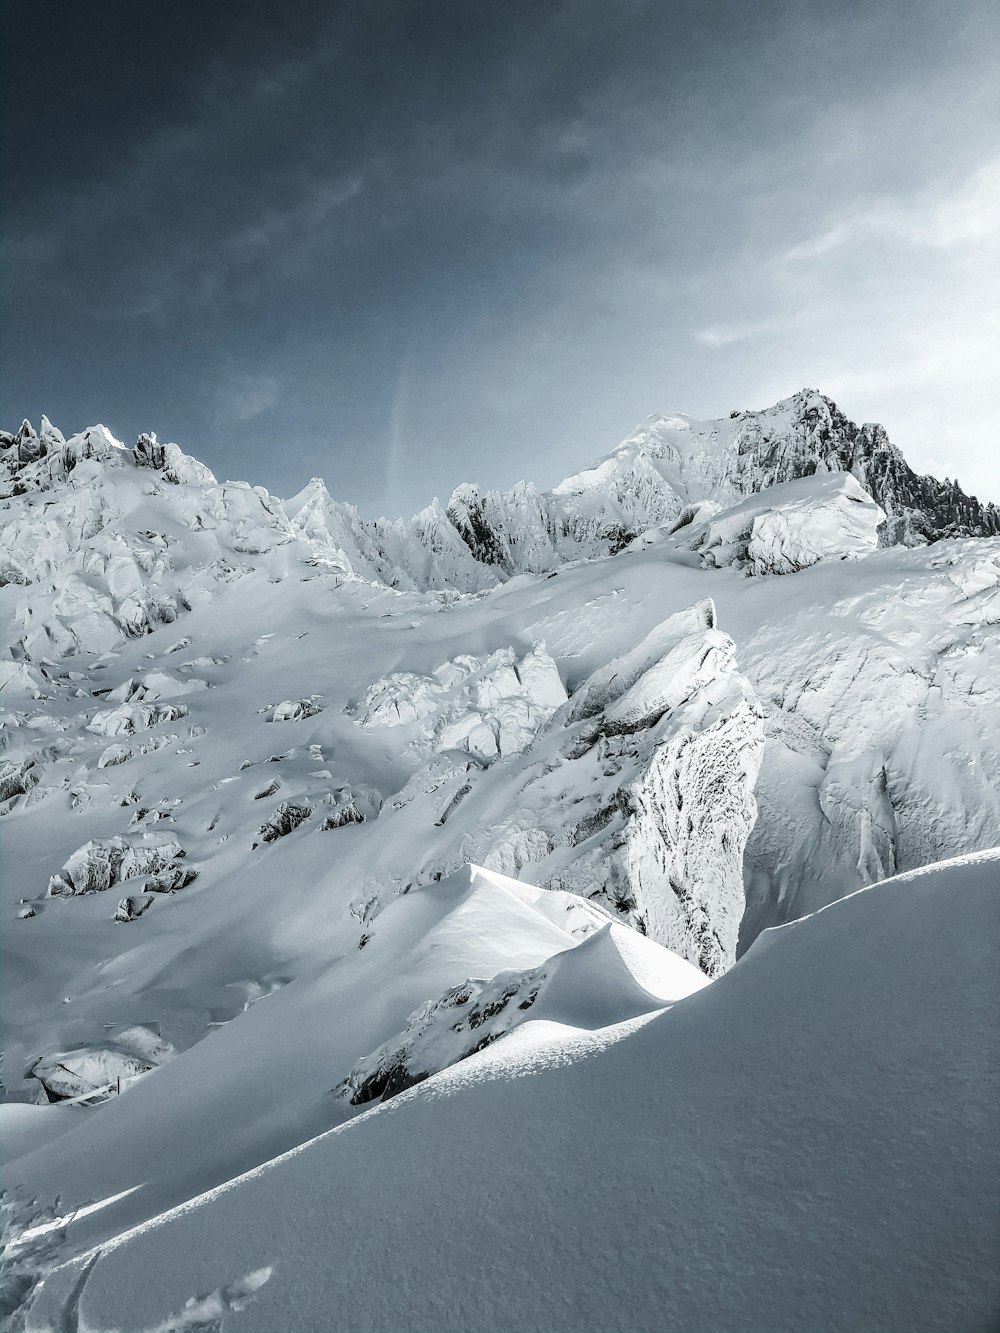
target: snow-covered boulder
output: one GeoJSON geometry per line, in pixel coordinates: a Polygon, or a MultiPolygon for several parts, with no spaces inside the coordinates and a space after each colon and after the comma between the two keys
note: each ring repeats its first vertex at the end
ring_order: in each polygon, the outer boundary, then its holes
{"type": "Polygon", "coordinates": [[[546,975],[542,968],[523,972],[502,972],[490,980],[469,979],[446,992],[440,999],[427,1002],[409,1016],[405,1030],[356,1063],[336,1091],[357,1106],[376,1100],[386,1101],[429,1077],[434,1073],[476,1053],[518,1024],[534,1003],[546,975]]]}
{"type": "Polygon", "coordinates": [[[135,841],[119,836],[87,842],[71,855],[59,873],[50,878],[47,896],[72,896],[104,891],[117,883],[139,875],[154,875],[185,854],[177,838],[147,835],[135,841]]]}
{"type": "Polygon", "coordinates": [[[825,559],[858,559],[868,554],[878,546],[878,530],[886,515],[849,472],[820,473],[775,485],[700,522],[701,515],[692,515],[690,532],[684,524],[674,528],[675,534],[710,567],[736,566],[752,575],[789,574],[825,559]]]}
{"type": "Polygon", "coordinates": [[[259,840],[268,843],[288,835],[296,829],[312,815],[312,805],[302,800],[281,802],[269,819],[258,828],[259,840]]]}
{"type": "Polygon", "coordinates": [[[144,673],[140,678],[130,677],[117,687],[111,690],[106,698],[122,703],[135,703],[176,697],[198,692],[207,688],[207,681],[194,677],[180,678],[170,672],[157,670],[144,673]]]}
{"type": "Polygon", "coordinates": [[[382,805],[382,796],[372,787],[365,784],[341,787],[327,798],[332,806],[331,812],[325,815],[320,826],[321,830],[328,831],[350,824],[360,824],[369,819],[377,817],[382,805]]]}
{"type": "Polygon", "coordinates": [[[267,720],[272,722],[295,721],[313,717],[322,711],[320,706],[314,699],[303,699],[299,700],[286,700],[277,704],[269,711],[270,715],[267,720]]]}
{"type": "Polygon", "coordinates": [[[0,805],[5,805],[32,790],[39,783],[40,769],[34,756],[28,755],[19,759],[8,759],[0,760],[0,805]]]}
{"type": "Polygon", "coordinates": [[[121,1094],[139,1078],[175,1057],[176,1049],[153,1029],[141,1023],[119,1029],[114,1035],[113,1041],[50,1054],[37,1060],[30,1072],[43,1088],[45,1101],[81,1100],[93,1104],[121,1094]]]}
{"type": "Polygon", "coordinates": [[[188,715],[187,705],[176,704],[140,703],[136,704],[123,704],[116,708],[98,711],[88,724],[87,729],[96,734],[109,737],[133,735],[137,732],[150,729],[165,721],[173,721],[188,715]]]}
{"type": "Polygon", "coordinates": [[[215,485],[217,480],[210,470],[196,459],[185,454],[176,443],[158,443],[155,433],[139,435],[133,450],[133,460],[136,466],[161,472],[165,480],[173,484],[215,485]]]}
{"type": "Polygon", "coordinates": [[[155,900],[154,895],[146,892],[124,896],[118,905],[113,918],[116,923],[127,923],[133,921],[145,913],[155,900]]]}
{"type": "Polygon", "coordinates": [[[567,698],[556,664],[540,646],[519,659],[512,648],[501,649],[485,657],[462,655],[440,665],[432,674],[398,673],[375,682],[351,713],[357,722],[366,728],[407,727],[409,744],[419,752],[465,750],[486,762],[524,752],[541,727],[567,698]]]}

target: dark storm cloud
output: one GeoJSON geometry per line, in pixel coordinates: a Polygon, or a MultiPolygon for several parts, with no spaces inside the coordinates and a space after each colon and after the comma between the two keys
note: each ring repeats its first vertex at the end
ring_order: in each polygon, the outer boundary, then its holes
{"type": "Polygon", "coordinates": [[[524,474],[545,482],[607,448],[643,413],[671,406],[712,416],[817,382],[862,416],[882,415],[903,443],[916,327],[934,332],[950,408],[977,400],[961,329],[977,316],[975,269],[994,234],[969,219],[995,189],[988,162],[997,125],[987,55],[996,17],[986,5],[723,3],[456,3],[124,4],[8,6],[5,417],[44,412],[71,429],[101,418],[122,436],[149,427],[177,439],[223,473],[262,481],[285,493],[321,472],[336,492],[372,507],[411,508],[465,476],[503,485],[524,474]],[[941,318],[958,291],[960,316],[941,318]]]}

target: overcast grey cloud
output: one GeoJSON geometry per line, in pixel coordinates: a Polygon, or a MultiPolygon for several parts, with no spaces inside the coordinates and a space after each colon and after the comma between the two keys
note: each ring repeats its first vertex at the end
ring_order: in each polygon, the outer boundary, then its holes
{"type": "Polygon", "coordinates": [[[219,471],[290,493],[315,474],[368,511],[408,512],[464,478],[501,486],[527,475],[546,485],[610,447],[645,413],[676,408],[707,417],[770,402],[806,384],[828,392],[856,419],[881,419],[916,466],[955,476],[980,495],[999,498],[996,414],[1000,97],[1000,11],[993,3],[852,3],[604,0],[331,4],[67,4],[7,4],[7,184],[3,270],[5,419],[46,414],[73,430],[100,418],[122,437],[150,428],[181,442],[219,471]]]}

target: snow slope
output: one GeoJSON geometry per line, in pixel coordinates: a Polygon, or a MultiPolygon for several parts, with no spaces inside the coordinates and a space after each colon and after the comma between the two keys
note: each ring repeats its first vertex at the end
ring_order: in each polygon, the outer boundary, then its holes
{"type": "MultiPolygon", "coordinates": [[[[483,595],[393,590],[331,564],[294,526],[280,502],[247,486],[219,485],[197,464],[169,453],[177,479],[91,431],[104,450],[10,501],[4,533],[32,581],[0,587],[0,605],[13,632],[4,666],[3,786],[5,1083],[16,1098],[39,1091],[28,1072],[39,1057],[99,1046],[140,1023],[180,1052],[276,982],[353,944],[388,902],[471,863],[592,897],[713,972],[732,960],[742,906],[740,863],[746,838],[744,946],[764,927],[802,914],[885,875],[1000,841],[1000,546],[982,538],[876,551],[861,561],[823,560],[780,581],[705,567],[686,548],[685,530],[537,577],[517,576],[483,595]],[[139,875],[99,874],[112,892],[48,897],[48,887],[90,843],[126,850],[139,875]],[[156,873],[140,853],[167,840],[186,855],[170,864],[198,873],[183,889],[149,885],[156,873]],[[425,699],[423,716],[403,726],[370,725],[374,699],[425,699]],[[231,963],[216,956],[220,930],[235,941],[231,963]],[[192,1005],[187,991],[204,985],[212,1002],[192,1005]],[[621,685],[591,705],[609,672],[621,685]]],[[[56,457],[86,453],[85,436],[56,457]]]]}
{"type": "MultiPolygon", "coordinates": [[[[90,1249],[36,1290],[27,1328],[92,1328],[194,1329],[211,1309],[219,1329],[899,1329],[990,1329],[1000,1302],[995,1256],[1000,1232],[1000,1155],[996,1130],[1000,986],[994,960],[1000,940],[1000,851],[945,863],[853,895],[815,916],[766,935],[733,971],[674,1005],[592,1028],[580,1015],[590,1004],[592,973],[566,978],[558,1014],[530,1016],[514,1033],[387,1103],[138,1228],[114,1234],[97,1211],[68,1230],[90,1249]]],[[[586,943],[563,958],[583,958],[586,943]]]]}
{"type": "MultiPolygon", "coordinates": [[[[731,1101],[769,1034],[794,1062],[799,1048],[781,1016],[814,1012],[774,975],[766,1010],[738,997],[718,1023],[743,1037],[645,1050],[669,1019],[649,1016],[725,973],[704,998],[761,972],[761,949],[727,972],[758,935],[894,874],[1000,842],[1000,544],[989,536],[875,548],[879,509],[845,467],[809,474],[841,425],[813,401],[778,405],[768,440],[735,423],[724,458],[691,422],[663,426],[546,497],[524,485],[510,508],[466,486],[447,509],[433,504],[411,523],[366,523],[315,482],[286,503],[244,483],[220,483],[196,460],[146,435],[130,451],[99,427],[65,441],[49,423],[6,438],[0,572],[2,735],[0,790],[4,1178],[15,1235],[50,1206],[94,1210],[16,1246],[5,1297],[22,1318],[41,1275],[76,1249],[118,1235],[325,1134],[383,1134],[363,1112],[385,1093],[409,1117],[414,1086],[459,1087],[506,1051],[525,1051],[516,1087],[580,1064],[623,1086],[585,1122],[568,1109],[562,1151],[538,1135],[564,1169],[580,1151],[607,1192],[623,1134],[653,1135],[626,1093],[664,1068],[731,1101]]],[[[250,1266],[200,1273],[177,1305],[166,1276],[151,1285],[165,1300],[133,1317],[185,1329],[243,1317],[282,1286],[250,1266]]],[[[570,1263],[559,1307],[571,1318],[578,1272],[570,1263]]],[[[935,902],[966,881],[951,870],[936,879],[935,902]]],[[[69,1301],[54,1326],[87,1326],[69,1301]]],[[[693,1279],[689,1323],[706,1290],[693,1279]]],[[[467,1313],[488,1323],[485,1294],[467,1313]]],[[[681,1097],[670,1076],[655,1098],[681,1097]]]]}

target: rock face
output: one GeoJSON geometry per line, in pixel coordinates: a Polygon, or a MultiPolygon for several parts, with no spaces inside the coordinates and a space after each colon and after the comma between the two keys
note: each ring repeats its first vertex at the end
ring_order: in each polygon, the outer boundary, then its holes
{"type": "Polygon", "coordinates": [[[879,534],[882,544],[917,544],[950,536],[1000,536],[1000,509],[965,494],[955,482],[915,474],[880,425],[851,423],[830,399],[807,389],[767,410],[735,413],[725,419],[700,422],[682,414],[648,417],[612,454],[543,494],[523,485],[503,494],[460,486],[447,506],[447,515],[476,561],[501,575],[546,572],[568,559],[616,553],[646,530],[672,524],[687,506],[709,501],[729,507],[744,497],[818,473],[850,474],[883,511],[879,534]]]}
{"type": "Polygon", "coordinates": [[[678,523],[672,531],[700,556],[704,565],[719,568],[732,565],[752,575],[776,575],[793,573],[825,559],[859,559],[870,553],[878,544],[877,532],[886,515],[849,473],[826,473],[778,484],[727,509],[718,511],[699,524],[694,514],[688,524],[678,523]]]}

